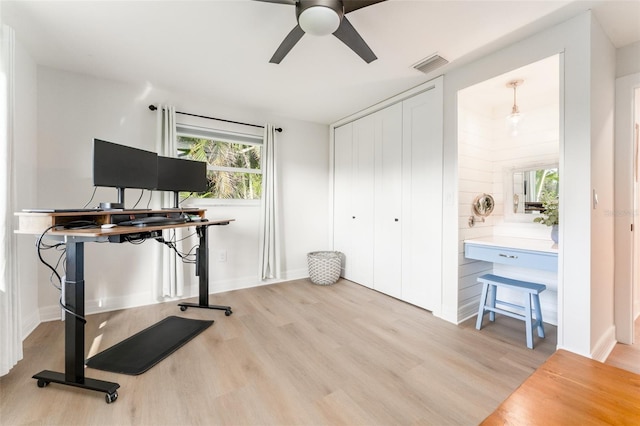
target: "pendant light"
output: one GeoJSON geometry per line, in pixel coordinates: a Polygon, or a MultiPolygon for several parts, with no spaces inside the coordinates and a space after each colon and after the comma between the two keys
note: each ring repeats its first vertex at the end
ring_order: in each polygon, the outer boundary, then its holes
{"type": "Polygon", "coordinates": [[[507,115],[507,120],[511,129],[511,133],[514,137],[518,132],[518,125],[522,120],[523,116],[520,112],[519,108],[517,104],[516,91],[517,93],[517,87],[523,84],[524,80],[520,79],[510,81],[505,85],[509,88],[513,88],[513,104],[511,114],[507,115]]]}

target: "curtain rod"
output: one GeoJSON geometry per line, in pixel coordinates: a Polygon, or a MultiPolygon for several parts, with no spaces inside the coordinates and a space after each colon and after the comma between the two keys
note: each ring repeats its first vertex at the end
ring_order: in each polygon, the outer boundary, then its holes
{"type": "MultiPolygon", "coordinates": [[[[200,115],[189,113],[177,111],[175,113],[179,114],[191,116],[219,121],[248,126],[260,128],[264,128],[264,126],[247,123],[217,118],[200,115]]],[[[149,105],[149,110],[154,111],[158,109],[155,105],[149,105]]],[[[283,128],[274,128],[278,132],[282,132],[283,128]]]]}

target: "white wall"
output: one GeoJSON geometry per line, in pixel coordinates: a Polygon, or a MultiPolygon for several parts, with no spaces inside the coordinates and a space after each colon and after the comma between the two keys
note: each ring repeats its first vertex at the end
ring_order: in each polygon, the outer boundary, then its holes
{"type": "Polygon", "coordinates": [[[616,50],[616,77],[620,77],[640,72],[640,41],[639,41],[623,47],[616,50]]]}
{"type": "Polygon", "coordinates": [[[616,50],[596,20],[592,17],[591,34],[591,146],[591,181],[592,189],[597,197],[597,204],[591,208],[591,291],[591,355],[596,359],[605,360],[615,344],[614,307],[614,217],[611,213],[614,209],[614,126],[616,50]]]}
{"type": "MultiPolygon", "coordinates": [[[[37,198],[37,163],[36,159],[37,147],[36,139],[37,117],[37,69],[36,64],[18,40],[16,42],[15,57],[16,61],[15,68],[16,73],[15,84],[15,146],[14,157],[16,166],[17,208],[21,209],[35,205],[37,198]]],[[[40,322],[38,303],[37,271],[34,266],[37,261],[34,249],[33,239],[18,236],[18,256],[19,262],[18,271],[20,283],[20,301],[22,333],[25,338],[40,322]]]]}
{"type": "MultiPolygon", "coordinates": [[[[283,232],[283,280],[307,276],[306,252],[329,249],[327,204],[329,177],[328,126],[272,116],[262,111],[237,110],[196,95],[158,89],[150,85],[134,85],[40,67],[38,73],[38,205],[42,207],[82,207],[90,200],[92,192],[92,141],[95,137],[118,143],[155,151],[156,115],[148,109],[148,104],[169,103],[175,105],[177,110],[258,124],[268,121],[285,128],[277,137],[283,232]]],[[[87,313],[154,303],[154,267],[156,251],[164,248],[154,241],[147,241],[141,246],[126,244],[85,244],[85,269],[87,313]]],[[[207,218],[236,218],[229,226],[210,228],[210,289],[212,293],[262,284],[258,279],[258,247],[259,206],[212,206],[208,208],[207,218]],[[227,251],[227,262],[218,262],[216,253],[220,250],[227,251]]],[[[58,318],[57,292],[48,282],[48,271],[38,265],[39,305],[44,319],[58,318]]],[[[99,188],[90,206],[102,201],[116,201],[115,189],[99,188]]],[[[185,290],[185,296],[197,296],[197,280],[193,275],[193,267],[188,264],[187,269],[191,279],[185,290]]],[[[126,192],[126,206],[131,207],[140,194],[139,189],[126,192]]],[[[226,125],[213,121],[207,121],[208,125],[226,125]]],[[[147,198],[145,194],[141,206],[145,205],[147,198]]],[[[245,127],[236,130],[252,131],[245,127]]]]}
{"type": "Polygon", "coordinates": [[[475,109],[475,103],[461,92],[458,95],[458,162],[459,189],[458,248],[457,256],[459,260],[458,305],[457,320],[461,321],[477,313],[481,288],[478,284],[476,278],[485,273],[491,272],[493,264],[485,262],[466,259],[464,255],[464,240],[468,239],[492,236],[495,221],[503,205],[496,205],[494,212],[483,221],[477,220],[473,227],[469,227],[469,219],[473,212],[472,207],[475,197],[483,193],[491,194],[496,198],[494,191],[494,177],[493,172],[494,166],[493,119],[491,110],[481,110],[475,109]]]}

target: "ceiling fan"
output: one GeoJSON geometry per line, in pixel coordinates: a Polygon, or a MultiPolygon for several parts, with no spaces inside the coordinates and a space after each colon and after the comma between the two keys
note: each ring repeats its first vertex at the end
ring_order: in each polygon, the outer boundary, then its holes
{"type": "Polygon", "coordinates": [[[345,15],[353,11],[381,2],[386,0],[255,0],[264,2],[295,5],[296,11],[297,25],[285,38],[272,57],[269,62],[279,64],[305,33],[316,35],[325,35],[332,34],[340,40],[362,58],[365,62],[370,63],[378,58],[351,24],[345,15]]]}

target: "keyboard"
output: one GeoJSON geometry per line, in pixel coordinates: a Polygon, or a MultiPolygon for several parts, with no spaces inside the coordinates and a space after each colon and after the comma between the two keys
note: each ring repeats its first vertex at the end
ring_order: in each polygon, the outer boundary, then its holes
{"type": "Polygon", "coordinates": [[[149,216],[147,217],[143,217],[118,223],[119,226],[135,226],[142,227],[147,226],[162,225],[177,224],[186,223],[187,219],[182,217],[178,217],[172,218],[161,216],[149,216]]]}

